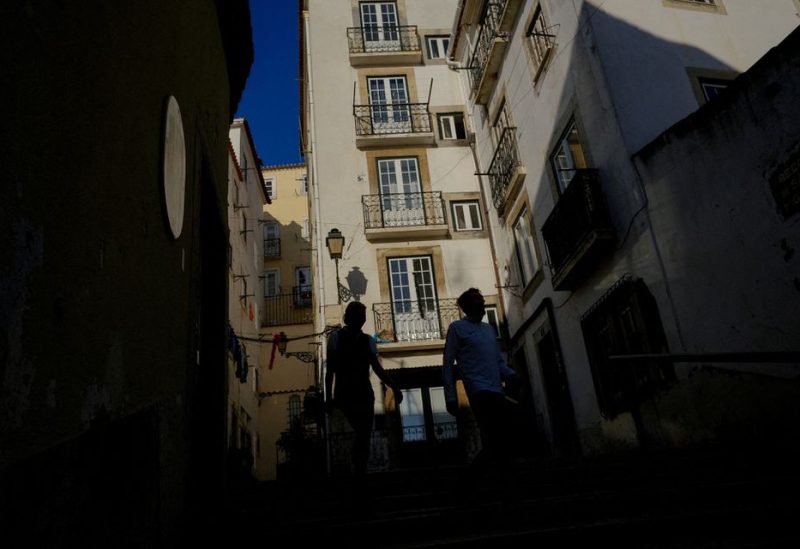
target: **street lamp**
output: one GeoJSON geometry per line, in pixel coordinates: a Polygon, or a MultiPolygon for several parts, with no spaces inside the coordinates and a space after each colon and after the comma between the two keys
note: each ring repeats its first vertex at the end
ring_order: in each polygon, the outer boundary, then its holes
{"type": "Polygon", "coordinates": [[[277,340],[277,348],[281,356],[290,357],[294,357],[306,363],[314,362],[316,358],[315,354],[308,352],[290,352],[286,351],[287,345],[289,340],[287,335],[281,331],[277,340]]]}
{"type": "Polygon", "coordinates": [[[352,292],[341,284],[339,276],[338,262],[342,257],[345,239],[341,232],[336,228],[331,229],[326,238],[326,247],[328,248],[331,259],[335,260],[336,272],[337,296],[339,305],[344,301],[349,301],[352,297],[352,292]]]}

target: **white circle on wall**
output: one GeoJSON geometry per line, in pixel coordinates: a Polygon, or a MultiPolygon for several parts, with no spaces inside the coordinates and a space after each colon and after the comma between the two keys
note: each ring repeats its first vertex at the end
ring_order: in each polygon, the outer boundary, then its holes
{"type": "Polygon", "coordinates": [[[165,204],[170,228],[173,236],[176,240],[181,234],[183,225],[185,204],[186,156],[185,142],[181,115],[178,103],[174,96],[169,96],[165,116],[163,148],[163,184],[165,204]]]}

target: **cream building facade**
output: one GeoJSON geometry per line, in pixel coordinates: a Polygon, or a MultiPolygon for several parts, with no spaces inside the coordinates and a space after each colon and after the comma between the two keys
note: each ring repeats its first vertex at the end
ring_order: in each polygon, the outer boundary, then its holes
{"type": "Polygon", "coordinates": [[[259,409],[258,416],[262,439],[261,453],[259,459],[263,469],[263,480],[273,480],[280,477],[279,469],[291,460],[286,446],[278,444],[279,439],[311,442],[317,440],[317,426],[304,407],[309,388],[317,386],[319,337],[312,337],[314,326],[312,293],[311,253],[308,189],[305,164],[300,163],[263,167],[262,172],[266,190],[272,203],[265,207],[260,232],[264,257],[259,300],[263,303],[261,322],[262,353],[259,367],[258,386],[259,409]],[[284,333],[288,339],[285,356],[272,349],[276,334],[284,333]]]}
{"type": "Polygon", "coordinates": [[[260,402],[258,392],[262,345],[259,341],[262,306],[260,280],[264,260],[260,229],[264,205],[268,201],[260,169],[260,163],[246,118],[236,118],[230,126],[229,135],[228,191],[227,202],[229,237],[228,264],[229,275],[228,288],[228,398],[227,415],[229,460],[239,468],[250,468],[250,473],[257,478],[264,478],[264,464],[260,457],[263,437],[259,423],[260,402]]]}
{"type": "MultiPolygon", "coordinates": [[[[371,467],[387,468],[431,461],[435,455],[444,460],[458,460],[468,453],[474,431],[467,425],[458,425],[445,410],[441,378],[441,358],[447,327],[460,315],[454,299],[470,286],[480,288],[490,305],[489,319],[498,327],[502,316],[488,227],[487,202],[479,186],[471,144],[473,129],[465,110],[459,74],[448,67],[446,56],[457,0],[365,2],[350,0],[307,0],[301,2],[302,56],[302,142],[309,169],[316,332],[340,323],[344,306],[354,298],[369,308],[365,331],[376,339],[382,364],[404,391],[404,401],[398,410],[393,396],[373,375],[376,415],[371,467]],[[337,262],[330,258],[325,239],[336,228],[345,239],[343,257],[337,262]]],[[[340,418],[334,418],[331,428],[330,464],[333,470],[346,465],[347,430],[340,418]]],[[[325,357],[325,339],[320,354],[325,357]]]]}
{"type": "MultiPolygon", "coordinates": [[[[790,345],[783,330],[793,322],[784,314],[755,315],[740,296],[759,291],[747,274],[737,274],[739,284],[726,289],[729,306],[707,297],[723,291],[706,265],[731,262],[721,234],[702,233],[706,220],[681,207],[662,187],[658,209],[649,201],[648,182],[631,158],[675,123],[717,98],[739,73],[743,73],[798,26],[798,3],[788,0],[620,0],[563,2],[554,0],[463,0],[452,22],[450,58],[468,98],[466,122],[475,132],[476,154],[485,194],[490,197],[489,219],[510,335],[510,354],[528,366],[538,425],[550,454],[600,453],[655,443],[675,447],[711,434],[715,417],[695,422],[712,403],[689,397],[705,389],[688,381],[697,363],[612,362],[606,356],[628,354],[786,351],[790,345]],[[687,392],[682,404],[658,410],[659,395],[679,385],[687,392]],[[703,258],[681,254],[682,238],[708,238],[703,258]],[[685,426],[694,423],[708,433],[689,432],[685,426]],[[718,303],[704,312],[703,303],[718,303]]],[[[759,294],[781,309],[783,282],[776,280],[775,290],[759,294]]],[[[692,166],[712,159],[686,156],[680,169],[699,174],[692,166]]],[[[740,368],[765,371],[762,364],[750,364],[740,368]]]]}

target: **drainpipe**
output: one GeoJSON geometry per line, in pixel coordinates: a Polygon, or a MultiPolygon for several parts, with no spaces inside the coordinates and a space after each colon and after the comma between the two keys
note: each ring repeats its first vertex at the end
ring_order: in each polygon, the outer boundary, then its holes
{"type": "MultiPolygon", "coordinates": [[[[319,191],[319,179],[317,167],[317,159],[314,103],[312,76],[311,38],[309,31],[309,10],[304,10],[303,15],[304,32],[306,44],[306,63],[307,71],[306,78],[309,106],[310,147],[312,164],[311,170],[313,176],[310,187],[313,193],[314,210],[316,221],[314,228],[316,244],[316,253],[317,281],[319,301],[317,311],[316,331],[320,332],[325,328],[324,309],[326,302],[321,254],[324,249],[321,234],[321,221],[319,191]]],[[[324,395],[325,360],[327,345],[327,341],[324,335],[321,339],[320,354],[320,366],[317,370],[318,374],[317,385],[323,387],[323,398],[327,399],[330,395],[324,395]]],[[[330,427],[329,415],[325,413],[326,465],[328,476],[331,472],[330,427]]]]}

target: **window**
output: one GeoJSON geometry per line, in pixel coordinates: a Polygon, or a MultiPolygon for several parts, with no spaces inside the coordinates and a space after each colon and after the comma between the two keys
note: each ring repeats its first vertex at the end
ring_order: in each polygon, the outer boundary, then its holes
{"type": "Polygon", "coordinates": [[[555,36],[547,26],[541,6],[537,6],[533,16],[526,32],[527,42],[527,47],[530,59],[534,83],[538,80],[550,55],[554,42],[555,36]]]}
{"type": "Polygon", "coordinates": [[[264,248],[264,254],[265,258],[273,258],[280,257],[281,253],[280,242],[280,224],[276,221],[267,221],[263,226],[264,248]]]}
{"type": "Polygon", "coordinates": [[[497,147],[500,143],[506,130],[513,127],[511,116],[506,103],[504,99],[499,109],[492,127],[492,135],[495,147],[497,147]]]}
{"type": "Polygon", "coordinates": [[[301,237],[305,239],[309,238],[310,231],[309,230],[309,220],[308,218],[304,218],[303,223],[301,230],[301,237]]]}
{"type": "Polygon", "coordinates": [[[479,202],[477,200],[473,201],[453,202],[452,207],[453,224],[456,231],[463,231],[482,230],[481,216],[480,213],[479,202]]]}
{"type": "Polygon", "coordinates": [[[396,6],[394,2],[362,2],[360,6],[361,12],[361,18],[366,52],[386,50],[386,42],[395,42],[400,43],[397,12],[396,6]]]}
{"type": "Polygon", "coordinates": [[[274,200],[277,196],[276,182],[275,178],[264,178],[264,184],[265,190],[270,200],[274,200]]]}
{"type": "Polygon", "coordinates": [[[297,395],[292,395],[289,399],[287,409],[288,407],[288,422],[289,428],[291,428],[299,425],[302,415],[302,403],[300,397],[297,395]]]}
{"type": "Polygon", "coordinates": [[[249,232],[248,227],[247,219],[246,215],[242,212],[241,223],[241,228],[240,233],[246,243],[247,237],[247,233],[249,232]]]}
{"type": "Polygon", "coordinates": [[[403,442],[413,442],[426,440],[424,406],[421,388],[402,389],[403,399],[400,405],[400,410],[403,442]]]}
{"type": "Polygon", "coordinates": [[[312,302],[311,271],[309,266],[295,268],[295,285],[293,291],[293,302],[295,306],[302,307],[307,307],[311,306],[312,302]]]}
{"type": "Polygon", "coordinates": [[[730,81],[724,79],[705,77],[698,77],[698,83],[702,92],[703,97],[706,102],[715,98],[719,95],[730,85],[730,81]]]}
{"type": "Polygon", "coordinates": [[[486,314],[482,321],[490,325],[494,330],[498,339],[500,338],[499,321],[497,311],[497,307],[493,305],[485,305],[486,314]]]}
{"type": "Polygon", "coordinates": [[[438,117],[440,138],[442,140],[452,140],[465,139],[467,138],[463,113],[447,113],[437,115],[438,117]]]}
{"type": "Polygon", "coordinates": [[[442,337],[439,321],[437,292],[431,256],[388,257],[389,284],[392,312],[392,318],[388,319],[393,326],[396,341],[407,341],[437,339],[442,337]]]}
{"type": "Polygon", "coordinates": [[[676,380],[673,364],[647,360],[625,361],[608,360],[610,355],[643,354],[659,354],[668,352],[666,340],[655,300],[641,279],[626,276],[617,282],[581,319],[581,326],[589,358],[601,412],[607,417],[613,417],[622,412],[630,410],[640,402],[676,380]]]}
{"type": "Polygon", "coordinates": [[[575,121],[573,118],[569,123],[558,144],[555,150],[551,156],[551,162],[558,185],[559,194],[563,193],[574,177],[577,170],[587,168],[587,164],[575,121]]]}
{"type": "Polygon", "coordinates": [[[449,45],[449,36],[427,36],[426,39],[427,54],[429,59],[445,59],[449,45]]]}
{"type": "Polygon", "coordinates": [[[303,173],[305,174],[301,174],[299,181],[299,191],[301,195],[304,195],[308,193],[308,181],[307,174],[303,173]]]}
{"type": "Polygon", "coordinates": [[[525,207],[517,218],[513,227],[516,255],[523,287],[527,286],[533,279],[540,267],[535,245],[534,239],[530,224],[527,218],[527,210],[525,207]]]}
{"type": "Polygon", "coordinates": [[[367,78],[373,132],[377,134],[384,133],[396,133],[400,131],[411,131],[411,121],[408,89],[405,76],[388,76],[386,77],[373,77],[367,78]]]}
{"type": "Polygon", "coordinates": [[[417,157],[400,157],[402,158],[378,159],[377,164],[379,180],[379,189],[383,219],[383,225],[387,227],[416,225],[425,219],[425,215],[417,157]]]}
{"type": "Polygon", "coordinates": [[[280,292],[280,278],[278,269],[269,269],[264,272],[264,292],[265,297],[272,297],[277,296],[280,292]]]}

